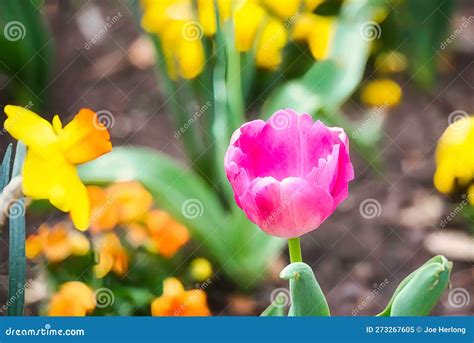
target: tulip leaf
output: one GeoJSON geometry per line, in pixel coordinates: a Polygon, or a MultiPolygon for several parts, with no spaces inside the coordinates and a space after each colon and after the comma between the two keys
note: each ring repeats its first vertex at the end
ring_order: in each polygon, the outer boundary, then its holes
{"type": "Polygon", "coordinates": [[[448,284],[452,265],[444,256],[439,255],[432,258],[419,268],[406,277],[397,288],[388,305],[378,316],[421,316],[428,315],[441,296],[448,284]]]}
{"type": "Polygon", "coordinates": [[[80,167],[80,176],[85,183],[94,184],[105,184],[119,181],[136,180],[144,185],[153,196],[158,206],[166,211],[189,228],[194,238],[199,241],[203,254],[218,264],[227,275],[243,289],[250,288],[256,285],[269,263],[281,250],[284,240],[269,236],[248,221],[240,210],[232,214],[225,211],[218,197],[205,181],[193,171],[155,150],[142,147],[115,147],[112,152],[94,161],[80,167]]]}
{"type": "Polygon", "coordinates": [[[285,303],[288,301],[287,296],[288,295],[283,292],[281,292],[276,295],[275,300],[273,300],[271,304],[262,312],[260,316],[264,317],[267,316],[281,317],[285,316],[285,303]]]}
{"type": "Polygon", "coordinates": [[[330,311],[325,297],[322,291],[310,266],[302,262],[295,262],[284,268],[280,274],[280,277],[289,281],[290,287],[291,300],[292,304],[290,309],[289,316],[330,316],[330,311]]]}
{"type": "MultiPolygon", "coordinates": [[[[26,230],[25,223],[25,205],[24,198],[20,198],[12,203],[8,209],[7,214],[9,218],[9,256],[8,260],[9,266],[9,284],[8,293],[9,305],[7,311],[8,316],[22,316],[24,312],[25,286],[26,266],[25,243],[26,230]]],[[[19,141],[17,144],[14,162],[12,172],[12,178],[19,175],[22,167],[26,152],[26,148],[24,144],[19,141]]]]}
{"type": "Polygon", "coordinates": [[[3,190],[8,183],[10,179],[11,160],[12,154],[12,143],[10,143],[7,148],[5,152],[1,166],[0,183],[0,192],[3,191],[3,190]]]}

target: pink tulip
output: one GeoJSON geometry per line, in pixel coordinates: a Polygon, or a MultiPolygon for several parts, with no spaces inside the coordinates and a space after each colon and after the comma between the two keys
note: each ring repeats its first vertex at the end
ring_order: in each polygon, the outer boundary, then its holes
{"type": "Polygon", "coordinates": [[[354,177],[353,167],[350,160],[348,138],[343,129],[327,127],[320,120],[314,122],[309,114],[299,114],[290,109],[276,111],[267,121],[256,120],[243,124],[233,135],[224,160],[227,176],[232,186],[237,204],[244,211],[248,218],[266,232],[272,235],[287,238],[296,238],[319,227],[335,210],[338,205],[348,197],[348,184],[354,177]]]}

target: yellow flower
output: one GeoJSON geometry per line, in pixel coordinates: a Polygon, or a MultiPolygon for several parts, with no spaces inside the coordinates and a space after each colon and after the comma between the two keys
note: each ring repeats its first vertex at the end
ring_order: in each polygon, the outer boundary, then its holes
{"type": "Polygon", "coordinates": [[[29,236],[26,242],[26,256],[31,259],[43,254],[49,261],[57,263],[62,261],[71,255],[81,256],[87,254],[90,249],[90,244],[88,240],[83,234],[68,228],[67,223],[61,222],[51,227],[46,224],[42,224],[38,229],[38,234],[29,236]]]}
{"type": "Polygon", "coordinates": [[[204,258],[196,258],[191,262],[190,267],[190,273],[194,280],[199,281],[203,281],[208,279],[212,274],[212,266],[210,262],[204,258]]]}
{"type": "Polygon", "coordinates": [[[179,280],[175,278],[169,278],[164,280],[163,285],[163,294],[152,302],[151,307],[151,312],[152,316],[209,316],[210,312],[207,304],[207,300],[205,292],[199,289],[185,291],[183,286],[179,280]]]}
{"type": "Polygon", "coordinates": [[[115,234],[109,233],[104,235],[99,245],[98,252],[99,250],[99,262],[94,268],[95,273],[97,278],[102,278],[112,271],[119,276],[123,276],[128,269],[128,258],[127,254],[120,241],[115,234]]]}
{"type": "Polygon", "coordinates": [[[332,17],[319,16],[312,13],[303,13],[297,18],[293,28],[292,38],[297,41],[307,41],[308,44],[313,57],[319,60],[327,58],[330,51],[332,40],[335,32],[336,24],[336,20],[332,17]]]}
{"type": "Polygon", "coordinates": [[[253,48],[255,38],[259,29],[263,24],[266,14],[265,10],[257,4],[251,1],[247,1],[235,10],[234,16],[235,34],[235,41],[237,50],[243,52],[248,51],[253,48]]]}
{"type": "Polygon", "coordinates": [[[22,141],[28,148],[22,171],[23,182],[22,187],[25,195],[35,199],[47,199],[56,207],[65,212],[70,212],[73,222],[78,229],[84,230],[88,227],[90,208],[86,190],[77,173],[76,165],[90,161],[112,150],[109,134],[104,126],[99,122],[95,113],[88,109],[82,109],[69,124],[63,128],[59,116],[54,116],[53,125],[38,115],[22,107],[9,105],[3,109],[8,117],[4,124],[5,129],[16,139],[22,141]]]}
{"type": "Polygon", "coordinates": [[[401,100],[402,92],[400,86],[395,82],[389,79],[378,79],[380,80],[369,81],[364,87],[361,92],[361,101],[366,104],[370,106],[379,106],[392,107],[398,104],[401,100]]]}
{"type": "MultiPolygon", "coordinates": [[[[457,120],[448,127],[439,139],[436,151],[436,162],[437,166],[434,178],[434,182],[435,186],[440,192],[448,194],[454,192],[457,187],[465,189],[470,183],[474,181],[474,116],[465,116],[461,114],[459,119],[457,120]]],[[[472,194],[474,190],[473,186],[470,186],[468,194],[472,194]]],[[[472,196],[469,201],[473,202],[472,196]]]]}
{"type": "Polygon", "coordinates": [[[283,18],[290,17],[294,15],[299,11],[301,4],[301,0],[263,0],[264,5],[270,9],[277,15],[283,18]]]}
{"type": "Polygon", "coordinates": [[[375,64],[375,68],[377,72],[382,73],[393,73],[400,72],[405,70],[407,66],[407,61],[405,55],[396,51],[391,51],[382,53],[376,57],[375,64]]]}
{"type": "Polygon", "coordinates": [[[84,316],[94,310],[96,303],[93,291],[88,286],[81,282],[75,281],[67,282],[61,285],[59,292],[52,297],[48,313],[48,316],[84,316]]]}
{"type": "Polygon", "coordinates": [[[275,70],[281,62],[281,51],[285,45],[287,40],[287,34],[285,28],[281,22],[275,19],[270,19],[263,30],[261,36],[256,55],[256,62],[258,66],[271,70],[275,70]]]}

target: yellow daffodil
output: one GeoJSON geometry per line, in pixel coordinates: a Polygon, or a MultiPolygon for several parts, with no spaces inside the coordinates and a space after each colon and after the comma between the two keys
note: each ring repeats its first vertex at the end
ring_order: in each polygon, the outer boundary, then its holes
{"type": "Polygon", "coordinates": [[[283,18],[287,18],[297,14],[300,8],[301,4],[301,0],[287,0],[283,1],[279,0],[262,0],[263,4],[269,8],[273,12],[277,15],[283,18]]]}
{"type": "Polygon", "coordinates": [[[109,133],[103,124],[99,122],[95,113],[88,109],[82,109],[69,124],[63,128],[59,117],[55,116],[52,124],[33,112],[23,107],[8,105],[4,110],[7,116],[4,127],[15,139],[20,140],[27,146],[27,151],[22,172],[23,181],[22,186],[24,194],[34,199],[47,199],[56,207],[65,212],[70,212],[73,222],[78,229],[84,230],[88,227],[90,210],[87,192],[77,173],[76,166],[94,159],[112,150],[109,133]]]}
{"type": "Polygon", "coordinates": [[[361,101],[367,105],[372,106],[379,106],[392,107],[399,104],[402,95],[402,91],[399,85],[395,82],[389,79],[380,79],[378,80],[370,81],[364,86],[361,92],[361,101]]]}
{"type": "Polygon", "coordinates": [[[99,262],[94,268],[95,273],[97,278],[102,278],[112,271],[119,276],[123,276],[128,269],[128,256],[120,241],[115,234],[109,233],[104,235],[101,240],[98,247],[99,255],[99,262]]]}
{"type": "Polygon", "coordinates": [[[61,285],[59,292],[52,297],[48,313],[48,316],[84,316],[94,310],[96,303],[94,294],[91,288],[81,282],[75,281],[67,282],[61,285]]]}
{"type": "Polygon", "coordinates": [[[191,262],[190,267],[190,273],[194,280],[199,281],[204,281],[211,277],[212,273],[212,266],[210,262],[206,259],[204,258],[196,258],[191,262]]]}
{"type": "MultiPolygon", "coordinates": [[[[316,15],[312,13],[323,1],[319,0],[217,0],[217,9],[222,24],[232,17],[233,23],[235,46],[238,52],[248,52],[255,48],[256,66],[274,71],[282,61],[282,51],[288,40],[288,32],[294,31],[293,38],[297,40],[305,40],[308,44],[313,55],[317,59],[327,59],[335,29],[335,18],[316,15]]],[[[194,3],[190,0],[166,0],[160,1],[142,0],[142,7],[144,11],[142,25],[145,30],[158,36],[162,46],[163,58],[166,63],[169,76],[174,80],[180,77],[187,79],[192,79],[196,77],[204,70],[206,57],[202,40],[203,36],[212,37],[216,31],[216,8],[213,0],[198,0],[194,3]]]]}
{"type": "Polygon", "coordinates": [[[256,62],[258,66],[271,70],[275,70],[281,62],[281,52],[287,41],[287,33],[285,28],[279,20],[274,19],[270,19],[265,26],[262,32],[261,37],[256,54],[256,62]]]}
{"type": "Polygon", "coordinates": [[[207,304],[207,298],[204,290],[196,289],[185,291],[181,282],[175,278],[169,278],[164,280],[163,285],[163,294],[152,302],[151,307],[151,312],[152,316],[210,316],[210,311],[207,304]]]}
{"type": "MultiPolygon", "coordinates": [[[[472,183],[468,191],[468,194],[474,193],[474,116],[468,116],[460,113],[459,119],[455,121],[447,128],[439,139],[436,151],[436,171],[434,177],[434,182],[435,186],[440,192],[448,194],[453,193],[458,188],[463,191],[472,183]]],[[[469,197],[472,204],[473,202],[473,197],[469,197]]]]}

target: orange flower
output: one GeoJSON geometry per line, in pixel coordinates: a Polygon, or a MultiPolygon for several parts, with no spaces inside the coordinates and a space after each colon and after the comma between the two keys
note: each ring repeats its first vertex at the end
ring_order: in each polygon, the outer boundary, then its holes
{"type": "Polygon", "coordinates": [[[50,316],[83,316],[93,311],[96,305],[94,294],[91,288],[81,282],[75,281],[67,282],[61,285],[59,292],[52,297],[48,314],[50,316]]]}
{"type": "Polygon", "coordinates": [[[124,224],[133,222],[141,219],[151,207],[153,203],[153,199],[150,193],[139,183],[135,181],[128,182],[116,183],[107,188],[108,197],[115,200],[114,201],[117,205],[117,213],[119,222],[124,224]]]}
{"type": "Polygon", "coordinates": [[[95,273],[97,278],[102,278],[112,271],[119,276],[123,276],[126,272],[128,268],[128,258],[127,254],[120,241],[115,234],[109,233],[104,235],[98,249],[99,253],[99,263],[94,268],[95,273]]]}
{"type": "Polygon", "coordinates": [[[169,278],[163,281],[163,294],[152,302],[151,309],[152,316],[207,316],[211,315],[210,311],[207,304],[207,298],[205,292],[199,289],[185,291],[180,281],[175,278],[169,278]]]}
{"type": "Polygon", "coordinates": [[[46,224],[41,225],[38,230],[38,234],[29,236],[26,242],[26,256],[31,259],[35,258],[42,253],[50,262],[58,262],[62,261],[71,255],[84,255],[89,251],[90,247],[89,241],[84,235],[79,232],[69,229],[67,223],[61,222],[51,227],[46,224]]]}
{"type": "Polygon", "coordinates": [[[176,221],[166,212],[159,210],[153,210],[147,215],[146,224],[150,231],[151,237],[155,245],[157,251],[166,258],[170,258],[184,245],[189,241],[189,233],[185,226],[176,221]]]}
{"type": "Polygon", "coordinates": [[[103,188],[95,186],[88,186],[87,189],[91,206],[90,228],[92,232],[107,231],[111,231],[118,224],[118,220],[114,203],[108,197],[107,193],[103,188]]]}
{"type": "Polygon", "coordinates": [[[105,189],[94,186],[87,187],[91,204],[91,218],[90,225],[93,232],[106,231],[110,231],[119,224],[128,224],[143,219],[146,213],[151,207],[153,203],[153,199],[150,193],[138,182],[132,181],[113,184],[105,189]]]}

